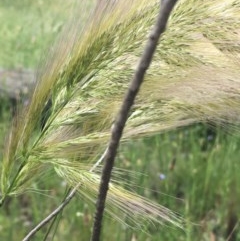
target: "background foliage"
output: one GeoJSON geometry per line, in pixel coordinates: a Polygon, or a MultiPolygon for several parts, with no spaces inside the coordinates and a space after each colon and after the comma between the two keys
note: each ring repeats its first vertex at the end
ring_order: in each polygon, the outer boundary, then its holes
{"type": "MultiPolygon", "coordinates": [[[[239,228],[240,196],[238,185],[240,181],[239,145],[240,140],[238,136],[230,135],[216,127],[212,128],[199,124],[187,128],[183,128],[164,134],[123,145],[116,164],[121,168],[125,168],[141,174],[137,175],[126,175],[125,180],[133,181],[136,185],[133,189],[138,189],[139,193],[144,195],[180,214],[187,221],[183,231],[171,226],[154,227],[146,224],[146,233],[129,229],[107,217],[105,218],[103,240],[110,240],[240,240],[239,228]]],[[[55,0],[50,3],[46,1],[19,1],[1,0],[0,7],[0,65],[5,68],[36,68],[44,49],[54,40],[73,6],[70,2],[55,0]]],[[[18,240],[25,235],[30,228],[44,217],[60,202],[65,190],[65,183],[52,173],[48,173],[45,181],[34,183],[34,188],[40,192],[28,192],[17,198],[10,198],[4,208],[0,210],[0,240],[18,240]]],[[[54,240],[89,240],[93,216],[92,207],[86,204],[84,199],[77,197],[64,211],[55,235],[54,240]]],[[[1,102],[0,121],[1,149],[4,141],[4,137],[10,117],[10,105],[6,102],[1,102]]],[[[36,236],[35,240],[43,240],[46,230],[45,228],[36,236]]]]}

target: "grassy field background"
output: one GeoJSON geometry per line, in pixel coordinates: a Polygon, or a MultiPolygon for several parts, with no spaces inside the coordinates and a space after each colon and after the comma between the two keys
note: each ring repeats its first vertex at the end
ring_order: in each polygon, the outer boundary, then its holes
{"type": "MultiPolygon", "coordinates": [[[[183,230],[170,225],[156,226],[147,223],[144,230],[135,230],[117,222],[106,216],[103,229],[103,240],[123,240],[140,241],[151,240],[170,241],[177,240],[196,241],[200,240],[213,241],[235,241],[240,240],[239,216],[240,212],[240,164],[239,160],[240,154],[240,139],[238,135],[228,134],[217,127],[211,128],[202,124],[189,127],[122,145],[118,157],[117,166],[140,173],[134,177],[130,175],[125,177],[129,182],[134,182],[136,191],[178,213],[186,222],[183,230]]],[[[74,7],[73,2],[60,0],[49,1],[45,0],[32,1],[28,0],[0,0],[0,68],[11,69],[25,68],[36,70],[45,51],[56,38],[74,7]]],[[[54,209],[60,202],[65,192],[65,183],[52,172],[44,178],[33,184],[33,189],[40,190],[26,193],[19,197],[9,199],[5,206],[0,211],[0,240],[9,241],[21,240],[31,228],[54,209]]],[[[60,219],[56,221],[48,239],[44,239],[47,232],[47,227],[38,233],[34,240],[51,240],[62,241],[89,240],[93,218],[93,206],[78,195],[64,211],[60,219]]],[[[0,148],[3,149],[4,137],[11,117],[9,102],[2,100],[0,104],[0,148]]],[[[0,161],[2,155],[0,150],[0,161]]]]}

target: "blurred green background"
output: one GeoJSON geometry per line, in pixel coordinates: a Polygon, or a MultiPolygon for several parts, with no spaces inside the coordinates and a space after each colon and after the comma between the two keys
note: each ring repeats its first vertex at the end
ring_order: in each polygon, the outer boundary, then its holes
{"type": "MultiPolygon", "coordinates": [[[[130,175],[125,177],[129,182],[134,182],[135,190],[139,193],[172,210],[180,215],[186,222],[183,230],[167,224],[159,227],[147,223],[144,231],[131,229],[124,225],[118,223],[107,216],[104,221],[102,240],[127,240],[136,241],[155,240],[166,241],[181,240],[196,241],[200,240],[219,241],[225,240],[232,241],[240,240],[239,223],[240,205],[240,171],[239,152],[240,139],[238,135],[233,135],[216,127],[210,127],[201,123],[193,126],[180,129],[123,145],[118,156],[117,166],[141,173],[134,177],[130,175]]],[[[36,70],[47,49],[51,46],[75,7],[74,1],[54,0],[50,1],[44,0],[0,0],[0,68],[9,70],[24,69],[36,70]]],[[[9,241],[21,240],[28,231],[48,214],[60,203],[65,191],[65,182],[50,172],[44,179],[33,184],[33,189],[21,196],[9,199],[5,206],[0,209],[0,240],[9,241]]],[[[48,226],[41,230],[33,240],[51,240],[62,241],[89,240],[93,218],[94,208],[78,195],[64,211],[60,219],[56,221],[47,239],[43,239],[47,232],[48,226]]],[[[0,102],[0,149],[3,149],[4,139],[11,117],[11,106],[7,97],[0,102]]],[[[3,155],[0,150],[0,161],[3,155]]],[[[81,10],[78,15],[81,17],[81,10]]]]}

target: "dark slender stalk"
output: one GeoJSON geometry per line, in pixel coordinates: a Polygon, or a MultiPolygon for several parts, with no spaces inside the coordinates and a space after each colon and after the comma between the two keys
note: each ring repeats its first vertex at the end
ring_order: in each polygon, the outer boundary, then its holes
{"type": "Polygon", "coordinates": [[[99,241],[101,232],[102,221],[105,204],[107,193],[109,187],[109,183],[114,162],[117,151],[124,127],[128,117],[128,114],[132,106],[137,95],[144,78],[144,76],[151,62],[154,53],[157,46],[158,41],[160,37],[165,30],[168,19],[173,8],[177,1],[178,0],[162,0],[160,11],[155,25],[152,32],[149,37],[148,41],[133,78],[131,82],[128,90],[126,94],[112,130],[112,133],[107,153],[106,153],[104,165],[101,178],[100,186],[96,206],[96,210],[91,241],[99,241]]]}

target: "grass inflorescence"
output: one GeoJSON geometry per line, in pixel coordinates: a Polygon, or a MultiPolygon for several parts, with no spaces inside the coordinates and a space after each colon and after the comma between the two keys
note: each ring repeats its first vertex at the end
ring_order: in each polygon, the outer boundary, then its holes
{"type": "MultiPolygon", "coordinates": [[[[101,5],[90,12],[85,25],[75,22],[71,28],[63,30],[62,38],[57,42],[49,57],[38,73],[36,86],[28,106],[21,111],[14,120],[3,155],[1,179],[1,187],[2,201],[9,196],[18,195],[27,191],[38,177],[49,170],[53,170],[71,186],[82,183],[79,193],[95,202],[99,181],[99,170],[89,171],[105,150],[109,139],[111,127],[125,91],[132,76],[150,30],[155,20],[158,10],[158,1],[133,0],[127,4],[121,0],[113,4],[101,5]],[[40,129],[43,111],[49,100],[52,104],[44,124],[40,129]]],[[[134,138],[140,138],[201,122],[215,123],[219,125],[237,127],[240,111],[239,107],[240,71],[239,67],[240,39],[239,35],[240,5],[237,1],[204,1],[186,0],[180,2],[171,17],[168,29],[158,47],[152,64],[147,74],[142,88],[129,117],[122,140],[127,143],[134,138]]],[[[123,217],[132,212],[131,218],[139,219],[140,215],[145,220],[162,223],[161,218],[179,224],[178,220],[170,211],[127,190],[112,181],[107,205],[108,210],[115,218],[119,218],[116,207],[123,211],[123,217]]],[[[207,180],[204,186],[208,186],[207,180]]]]}

